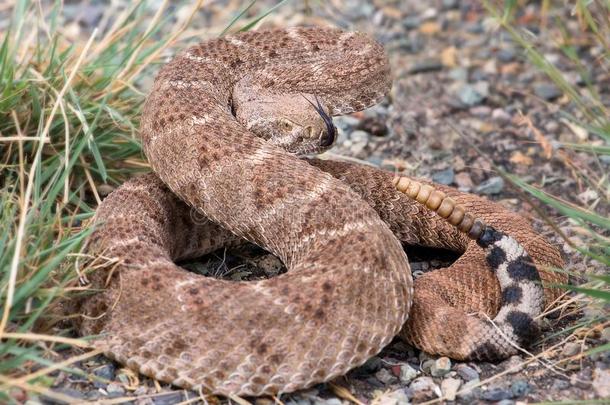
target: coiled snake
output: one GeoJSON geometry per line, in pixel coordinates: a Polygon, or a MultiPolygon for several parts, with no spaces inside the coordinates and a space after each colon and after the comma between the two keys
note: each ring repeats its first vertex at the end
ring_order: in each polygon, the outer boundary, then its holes
{"type": "MultiPolygon", "coordinates": [[[[81,333],[101,335],[94,343],[112,358],[148,376],[180,386],[221,394],[257,395],[291,391],[340,376],[378,352],[398,334],[425,351],[463,359],[498,359],[516,352],[514,345],[528,342],[536,330],[533,319],[543,309],[542,291],[533,258],[544,281],[561,279],[556,273],[545,271],[545,266],[562,266],[561,256],[522,218],[485,199],[441,186],[432,187],[373,168],[340,162],[299,159],[297,155],[325,150],[333,144],[334,130],[330,116],[364,109],[385,97],[391,85],[389,62],[381,46],[366,35],[325,28],[295,28],[245,33],[212,40],[181,52],[159,72],[144,108],[141,126],[143,148],[155,172],[127,182],[105,199],[94,216],[97,226],[87,245],[89,253],[115,259],[112,265],[89,274],[92,285],[104,290],[83,300],[80,309],[85,316],[77,325],[81,333]],[[179,268],[174,261],[204,254],[246,238],[278,256],[288,268],[288,273],[257,282],[233,282],[200,276],[179,268]],[[402,243],[445,248],[464,253],[452,266],[425,274],[413,283],[402,243]],[[204,214],[207,221],[193,221],[191,207],[204,214]]],[[[556,292],[545,288],[547,304],[556,292]]]]}

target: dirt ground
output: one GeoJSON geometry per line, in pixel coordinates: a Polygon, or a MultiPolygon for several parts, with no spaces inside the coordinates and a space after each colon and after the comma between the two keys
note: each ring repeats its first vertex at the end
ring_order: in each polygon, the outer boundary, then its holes
{"type": "MultiPolygon", "coordinates": [[[[385,45],[390,57],[395,81],[391,95],[381,104],[365,112],[334,120],[341,134],[330,156],[339,155],[393,170],[400,170],[492,198],[532,219],[539,231],[562,248],[568,269],[576,273],[600,273],[606,270],[578,255],[554,232],[520,194],[495,171],[496,165],[572,202],[586,204],[596,197],[588,187],[572,177],[571,164],[584,169],[598,164],[608,168],[609,161],[591,161],[591,156],[558,149],[558,142],[583,142],[594,139],[586,130],[569,125],[561,113],[580,114],[559,89],[528,63],[521,49],[494,24],[477,1],[366,1],[289,2],[267,18],[262,26],[290,26],[304,24],[327,24],[370,33],[385,45]]],[[[579,360],[579,353],[608,339],[608,330],[589,333],[577,324],[604,310],[592,307],[579,308],[571,304],[544,321],[545,335],[531,350],[500,363],[459,363],[430,357],[397,340],[364,365],[331,383],[278,398],[282,403],[304,405],[338,405],[352,401],[385,404],[419,403],[446,397],[455,399],[446,403],[495,403],[506,405],[515,403],[602,398],[610,395],[610,356],[605,353],[579,360]]],[[[56,374],[53,389],[82,401],[132,397],[135,404],[168,404],[191,400],[197,402],[198,394],[179,390],[144,379],[135,380],[132,373],[100,356],[76,364],[80,368],[101,378],[97,381],[63,372],[56,374]]],[[[277,273],[283,266],[275,259],[253,248],[205,258],[200,262],[188,264],[193,270],[210,273],[230,271],[227,277],[239,279],[277,273]]],[[[543,29],[538,2],[524,7],[517,21],[538,36],[535,41],[547,58],[564,71],[567,79],[581,87],[579,76],[554,44],[556,31],[543,29]]],[[[219,1],[209,3],[193,22],[193,28],[216,36],[229,20],[238,3],[219,1]]],[[[609,103],[610,79],[594,60],[599,51],[595,44],[579,41],[579,51],[599,93],[609,103]]],[[[84,32],[95,24],[95,15],[101,13],[98,3],[77,2],[67,5],[84,32]]],[[[552,211],[542,210],[567,236],[584,243],[576,225],[552,211]]],[[[579,28],[567,10],[552,10],[549,19],[561,17],[574,37],[580,37],[579,28]]],[[[416,258],[412,266],[419,272],[443,265],[443,261],[416,258]]],[[[274,3],[262,0],[249,10],[252,16],[274,3]]],[[[251,400],[261,405],[273,403],[274,399],[251,400]]],[[[38,400],[53,402],[41,396],[38,400]]]]}

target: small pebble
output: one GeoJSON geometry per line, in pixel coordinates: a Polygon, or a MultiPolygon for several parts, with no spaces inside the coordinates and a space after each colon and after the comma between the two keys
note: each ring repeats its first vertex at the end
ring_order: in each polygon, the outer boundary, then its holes
{"type": "Polygon", "coordinates": [[[474,85],[469,84],[465,84],[460,87],[457,92],[457,96],[459,101],[466,106],[471,107],[482,103],[484,99],[488,96],[488,84],[483,84],[486,82],[479,82],[474,85]]]}
{"type": "Polygon", "coordinates": [[[610,369],[607,368],[603,369],[597,366],[593,373],[593,387],[597,395],[601,398],[610,398],[610,369]]]}
{"type": "Polygon", "coordinates": [[[432,376],[437,377],[441,377],[447,374],[451,369],[451,362],[449,358],[445,357],[442,357],[433,362],[430,371],[432,376]]]}
{"type": "Polygon", "coordinates": [[[518,380],[513,381],[511,385],[511,389],[513,396],[513,398],[518,398],[522,397],[526,395],[531,391],[531,387],[528,383],[528,382],[522,379],[518,379],[518,380]]]}
{"type": "Polygon", "coordinates": [[[355,127],[359,125],[361,121],[357,118],[351,115],[342,115],[344,116],[340,116],[333,118],[333,121],[336,126],[344,129],[348,129],[351,127],[355,127]]]}
{"type": "Polygon", "coordinates": [[[165,394],[153,397],[153,403],[156,405],[170,405],[178,403],[184,400],[182,393],[182,391],[177,391],[175,392],[169,392],[165,394]]]}
{"type": "Polygon", "coordinates": [[[431,59],[425,59],[417,62],[409,69],[408,73],[413,74],[425,73],[437,71],[441,70],[444,67],[440,59],[433,58],[431,59]]]}
{"type": "Polygon", "coordinates": [[[462,67],[458,67],[451,69],[448,73],[448,77],[453,80],[457,82],[466,82],[468,79],[468,70],[462,67]]]}
{"type": "Polygon", "coordinates": [[[510,47],[500,49],[497,53],[497,57],[501,62],[506,63],[511,62],[515,59],[517,54],[514,48],[510,47]]]}
{"type": "Polygon", "coordinates": [[[423,376],[414,380],[409,387],[409,391],[412,395],[411,394],[411,398],[413,402],[422,402],[430,399],[437,398],[441,396],[440,388],[436,385],[431,377],[423,376]]]}
{"type": "Polygon", "coordinates": [[[394,391],[384,394],[376,399],[375,403],[378,405],[409,405],[409,401],[406,392],[402,388],[398,390],[394,391]]]}
{"type": "Polygon", "coordinates": [[[481,183],[476,187],[474,191],[479,194],[491,195],[498,194],[503,190],[504,186],[504,179],[498,176],[494,176],[481,183]]]}
{"type": "Polygon", "coordinates": [[[417,370],[408,364],[401,364],[400,367],[400,372],[399,379],[401,383],[407,384],[415,378],[416,378],[419,373],[417,370]]]}
{"type": "Polygon", "coordinates": [[[560,97],[563,94],[559,88],[552,84],[544,83],[539,83],[534,85],[533,89],[535,94],[539,97],[547,101],[550,101],[560,97]]]}
{"type": "Polygon", "coordinates": [[[352,132],[351,132],[349,136],[350,140],[354,142],[364,142],[364,143],[368,142],[369,137],[368,133],[362,130],[356,130],[352,132]]]}
{"type": "MultiPolygon", "coordinates": [[[[52,391],[58,393],[71,397],[75,399],[82,399],[84,398],[84,394],[80,391],[75,389],[69,388],[65,387],[67,388],[62,388],[52,389],[52,391]]],[[[52,398],[46,397],[43,393],[40,398],[44,402],[42,403],[47,402],[54,403],[54,400],[52,398]]]]}
{"type": "Polygon", "coordinates": [[[590,389],[592,385],[591,380],[591,374],[592,374],[591,370],[587,368],[582,370],[576,374],[570,375],[570,381],[571,385],[575,386],[581,389],[586,390],[590,389]]]}
{"type": "Polygon", "coordinates": [[[455,176],[455,174],[452,168],[449,168],[444,170],[437,172],[432,175],[432,180],[436,183],[447,185],[449,185],[453,183],[455,176]]]}
{"type": "Polygon", "coordinates": [[[426,361],[425,359],[421,365],[421,369],[426,373],[430,373],[431,371],[431,369],[434,364],[436,360],[437,359],[431,359],[429,357],[426,361]]]}
{"type": "Polygon", "coordinates": [[[471,115],[481,118],[485,118],[491,115],[492,111],[493,110],[489,107],[484,105],[479,105],[481,106],[476,106],[471,108],[469,111],[471,115]]]}
{"type": "Polygon", "coordinates": [[[512,398],[512,391],[499,387],[492,387],[482,393],[481,398],[487,401],[498,401],[512,398]]]}
{"type": "Polygon", "coordinates": [[[338,398],[328,398],[323,401],[322,404],[327,405],[342,405],[342,401],[338,398]]]}
{"type": "Polygon", "coordinates": [[[112,382],[114,383],[107,384],[109,385],[106,388],[106,393],[107,391],[109,397],[113,398],[121,396],[125,394],[125,390],[123,386],[121,384],[112,382]]]}
{"type": "Polygon", "coordinates": [[[471,402],[475,398],[479,398],[481,391],[481,387],[476,387],[480,383],[480,379],[475,379],[465,383],[462,387],[460,391],[457,395],[458,399],[460,399],[466,402],[471,402]]]}
{"type": "Polygon", "coordinates": [[[442,2],[442,6],[443,8],[448,10],[450,9],[454,9],[459,8],[459,6],[460,2],[457,0],[443,0],[442,2]]]}
{"type": "Polygon", "coordinates": [[[471,176],[466,172],[457,173],[454,180],[457,185],[459,190],[462,191],[469,192],[474,186],[471,176]]]}
{"type": "Polygon", "coordinates": [[[441,389],[444,399],[450,401],[454,401],[456,397],[457,392],[462,383],[459,379],[453,378],[446,378],[441,383],[441,389]]]}
{"type": "Polygon", "coordinates": [[[384,384],[390,384],[396,381],[396,379],[388,369],[383,368],[381,369],[375,373],[375,377],[381,382],[384,384]]]}
{"type": "Polygon", "coordinates": [[[402,24],[407,30],[411,30],[419,28],[421,21],[419,17],[414,15],[411,15],[406,17],[402,20],[402,24]]]}
{"type": "Polygon", "coordinates": [[[568,381],[561,379],[555,379],[551,387],[552,390],[556,390],[559,391],[567,389],[570,387],[570,383],[568,381]]]}
{"type": "Polygon", "coordinates": [[[569,342],[564,345],[564,347],[562,351],[562,356],[569,357],[571,357],[577,355],[581,350],[581,346],[579,343],[573,342],[569,342]]]}
{"type": "Polygon", "coordinates": [[[504,370],[508,370],[508,374],[514,374],[519,372],[524,369],[523,359],[518,355],[513,355],[507,360],[502,363],[504,370]]]}
{"type": "Polygon", "coordinates": [[[102,197],[105,197],[111,193],[115,189],[113,186],[106,184],[101,184],[96,186],[98,194],[102,197]]]}
{"type": "Polygon", "coordinates": [[[102,381],[98,381],[97,379],[93,380],[93,384],[95,388],[105,388],[110,381],[114,380],[116,368],[112,363],[110,363],[101,366],[93,370],[93,374],[98,377],[107,381],[107,382],[102,381]]]}
{"type": "Polygon", "coordinates": [[[492,119],[497,123],[503,125],[509,124],[512,118],[510,114],[504,110],[500,108],[497,108],[492,111],[492,119]]]}
{"type": "Polygon", "coordinates": [[[457,372],[460,377],[466,382],[479,379],[479,373],[474,369],[464,364],[460,364],[457,368],[457,372]]]}

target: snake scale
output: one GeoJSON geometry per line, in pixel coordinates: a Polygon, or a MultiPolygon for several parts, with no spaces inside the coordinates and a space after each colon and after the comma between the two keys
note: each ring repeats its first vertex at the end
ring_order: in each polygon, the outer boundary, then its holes
{"type": "Polygon", "coordinates": [[[559,252],[538,235],[523,218],[483,198],[438,185],[430,186],[377,169],[350,163],[298,158],[331,147],[336,134],[330,116],[362,110],[380,101],[391,88],[390,66],[383,47],[366,35],[334,29],[301,27],[239,34],[211,40],[183,51],[161,69],[145,104],[141,125],[142,144],[154,172],[126,182],[103,201],[95,215],[96,228],[87,244],[88,254],[109,260],[88,274],[93,287],[101,290],[80,302],[79,333],[99,335],[93,344],[111,358],[157,380],[223,395],[259,395],[289,392],[331,379],[365,362],[398,335],[425,351],[461,359],[499,359],[516,352],[514,344],[527,344],[536,333],[534,318],[558,293],[540,286],[539,281],[560,281],[563,277],[545,268],[563,266],[559,252]],[[183,270],[174,262],[199,256],[246,239],[278,256],[289,270],[284,274],[261,281],[235,282],[206,277],[183,270]],[[450,267],[424,274],[413,282],[403,244],[446,248],[462,254],[450,267]],[[471,239],[456,228],[465,212],[480,221],[471,239]],[[192,209],[205,216],[195,220],[192,209]]]}

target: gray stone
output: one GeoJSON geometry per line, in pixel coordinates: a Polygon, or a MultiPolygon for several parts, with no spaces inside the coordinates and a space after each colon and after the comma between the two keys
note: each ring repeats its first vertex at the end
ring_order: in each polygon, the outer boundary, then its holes
{"type": "Polygon", "coordinates": [[[376,399],[375,403],[378,405],[408,405],[409,403],[408,397],[403,389],[398,389],[400,390],[393,391],[382,395],[376,399]]]}
{"type": "Polygon", "coordinates": [[[446,185],[449,185],[453,183],[455,176],[455,174],[452,168],[450,168],[437,172],[432,175],[432,179],[434,182],[446,185]]]}
{"type": "Polygon", "coordinates": [[[499,387],[492,387],[482,393],[481,398],[487,401],[499,401],[512,398],[513,394],[510,390],[499,387]]]}
{"type": "Polygon", "coordinates": [[[596,393],[599,398],[610,398],[610,369],[604,369],[597,367],[593,373],[593,387],[596,393]]]}
{"type": "Polygon", "coordinates": [[[297,398],[288,402],[289,404],[294,405],[310,405],[312,404],[311,399],[307,398],[303,398],[299,397],[300,398],[297,398]]]}
{"type": "Polygon", "coordinates": [[[494,176],[481,183],[475,188],[475,192],[480,194],[491,195],[498,194],[503,191],[504,186],[504,182],[503,178],[498,176],[494,176]]]}
{"type": "Polygon", "coordinates": [[[562,351],[562,355],[566,357],[571,357],[577,355],[581,350],[581,345],[578,343],[572,342],[568,342],[570,343],[566,343],[562,351]]]}
{"type": "Polygon", "coordinates": [[[103,395],[102,396],[102,392],[99,391],[101,390],[93,390],[88,392],[87,392],[85,396],[88,401],[95,401],[101,399],[103,395]]]}
{"type": "Polygon", "coordinates": [[[419,28],[421,21],[419,17],[415,15],[409,15],[404,18],[402,22],[403,27],[408,30],[411,30],[419,28]]]}
{"type": "MultiPolygon", "coordinates": [[[[75,399],[83,399],[85,398],[84,393],[78,390],[70,388],[65,387],[63,388],[52,389],[52,391],[58,393],[71,397],[75,399]]],[[[42,394],[40,398],[42,402],[46,402],[55,403],[53,399],[42,394]]]]}
{"type": "Polygon", "coordinates": [[[526,381],[522,379],[518,379],[518,380],[513,381],[511,385],[511,391],[513,395],[513,398],[518,398],[522,397],[526,395],[531,391],[532,387],[526,381]]]}
{"type": "Polygon", "coordinates": [[[570,383],[568,381],[560,379],[556,379],[553,382],[552,386],[551,384],[551,390],[554,390],[559,391],[567,389],[570,387],[570,383]]]}
{"type": "Polygon", "coordinates": [[[108,394],[108,396],[112,398],[122,396],[126,393],[124,388],[121,384],[112,382],[114,383],[107,384],[109,385],[106,387],[106,391],[108,394]]]}
{"type": "Polygon", "coordinates": [[[465,84],[460,87],[457,92],[457,96],[459,101],[466,106],[471,107],[482,103],[484,99],[488,96],[489,92],[489,83],[482,81],[480,81],[473,85],[469,84],[465,84]]]}
{"type": "Polygon", "coordinates": [[[95,388],[105,388],[110,381],[114,380],[116,368],[112,363],[110,363],[101,366],[93,370],[93,374],[97,377],[106,380],[106,382],[95,379],[93,380],[93,384],[95,388]]]}
{"type": "Polygon", "coordinates": [[[356,130],[352,132],[351,132],[349,136],[350,140],[351,140],[356,143],[361,142],[366,144],[367,143],[369,138],[369,134],[367,132],[360,130],[356,130]]]}
{"type": "Polygon", "coordinates": [[[401,383],[407,384],[415,378],[419,373],[417,370],[408,364],[401,364],[400,367],[400,372],[399,379],[401,383]]]}
{"type": "Polygon", "coordinates": [[[466,82],[468,79],[468,70],[465,68],[461,67],[457,67],[452,69],[448,72],[448,77],[453,80],[459,82],[466,82]]]}
{"type": "Polygon", "coordinates": [[[497,52],[497,57],[501,62],[506,63],[513,61],[516,57],[517,54],[514,48],[510,47],[506,47],[501,49],[497,52]]]}
{"type": "Polygon", "coordinates": [[[474,369],[464,364],[461,364],[457,366],[457,372],[460,377],[466,382],[479,379],[479,373],[474,369]]]}
{"type": "Polygon", "coordinates": [[[181,390],[176,392],[169,392],[165,394],[153,397],[153,403],[156,405],[172,405],[183,401],[184,400],[181,390]]]}
{"type": "Polygon", "coordinates": [[[407,71],[411,74],[425,73],[429,72],[438,71],[442,69],[443,65],[440,59],[435,58],[423,59],[425,60],[418,61],[407,71]]]}
{"type": "Polygon", "coordinates": [[[431,377],[424,376],[416,379],[412,382],[409,388],[412,395],[411,399],[415,402],[422,402],[430,399],[437,398],[441,396],[440,388],[436,385],[431,377]]]}
{"type": "Polygon", "coordinates": [[[347,129],[355,127],[360,123],[359,119],[353,116],[347,115],[343,115],[345,116],[341,116],[333,118],[333,121],[337,127],[340,127],[344,129],[347,129]]]}
{"type": "Polygon", "coordinates": [[[406,37],[402,38],[398,43],[399,47],[407,52],[415,54],[420,52],[424,47],[426,42],[422,35],[417,32],[412,32],[406,37]]]}
{"type": "Polygon", "coordinates": [[[466,402],[470,402],[474,399],[479,397],[481,392],[480,387],[475,387],[480,383],[480,379],[475,379],[466,383],[462,386],[460,391],[457,395],[458,399],[460,399],[466,402]]]}
{"type": "Polygon", "coordinates": [[[381,369],[375,373],[375,377],[381,382],[386,385],[396,381],[396,377],[388,370],[384,368],[381,369]]]}
{"type": "Polygon", "coordinates": [[[442,7],[445,9],[454,9],[459,7],[459,1],[455,0],[443,0],[442,3],[442,7]]]}
{"type": "Polygon", "coordinates": [[[539,97],[545,100],[550,101],[560,97],[563,93],[559,88],[552,84],[546,83],[538,83],[533,86],[534,93],[539,97]]]}
{"type": "Polygon", "coordinates": [[[480,105],[478,106],[472,107],[469,111],[471,115],[481,118],[485,118],[489,116],[489,114],[490,116],[492,111],[490,107],[484,105],[480,105]]]}
{"type": "Polygon", "coordinates": [[[518,355],[513,355],[507,360],[502,363],[502,366],[503,364],[505,370],[507,370],[508,374],[514,374],[520,372],[524,367],[524,363],[522,358],[518,355]]]}
{"type": "MultiPolygon", "coordinates": [[[[342,405],[342,401],[338,398],[329,398],[322,401],[321,404],[326,405],[342,405]]],[[[315,402],[318,403],[318,401],[315,402]]]]}
{"type": "Polygon", "coordinates": [[[570,375],[570,381],[572,385],[584,390],[590,389],[592,385],[592,374],[591,369],[587,368],[580,371],[576,374],[570,375]]]}
{"type": "Polygon", "coordinates": [[[476,22],[472,22],[466,23],[464,25],[467,31],[474,34],[479,34],[484,32],[484,28],[482,24],[479,22],[474,21],[476,22]]]}
{"type": "Polygon", "coordinates": [[[457,185],[460,191],[463,191],[468,192],[472,189],[474,185],[469,173],[465,172],[460,172],[462,173],[458,173],[455,177],[455,182],[457,185]]]}
{"type": "Polygon", "coordinates": [[[558,122],[553,120],[548,122],[544,125],[545,130],[550,133],[557,133],[560,128],[559,124],[558,122]]]}
{"type": "Polygon", "coordinates": [[[430,371],[432,376],[437,377],[441,377],[447,374],[451,369],[451,360],[447,357],[441,357],[435,361],[432,365],[430,371]]]}
{"type": "Polygon", "coordinates": [[[433,365],[434,365],[435,361],[435,359],[428,359],[424,361],[423,361],[421,365],[421,369],[426,373],[430,373],[433,365]]]}
{"type": "Polygon", "coordinates": [[[514,405],[515,403],[515,401],[510,399],[505,399],[500,401],[499,401],[494,405],[514,405]]]}
{"type": "Polygon", "coordinates": [[[504,125],[510,123],[512,118],[510,114],[504,110],[500,108],[497,108],[492,111],[492,119],[499,124],[504,125]]]}
{"type": "Polygon", "coordinates": [[[457,392],[462,382],[458,379],[454,378],[446,378],[441,383],[441,388],[442,394],[444,399],[450,401],[454,401],[456,397],[457,392]]]}

